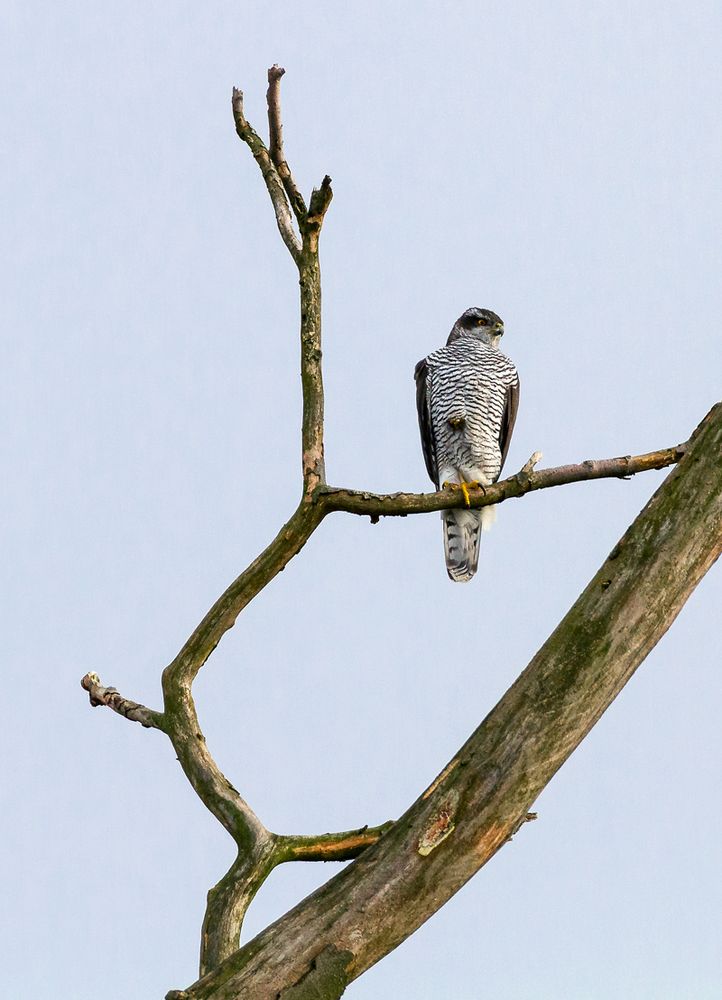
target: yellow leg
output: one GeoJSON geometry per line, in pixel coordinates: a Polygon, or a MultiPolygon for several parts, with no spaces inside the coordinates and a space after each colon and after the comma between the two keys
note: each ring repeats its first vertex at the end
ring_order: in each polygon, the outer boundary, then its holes
{"type": "Polygon", "coordinates": [[[468,483],[461,483],[460,487],[464,496],[466,506],[470,508],[470,495],[469,493],[470,489],[478,489],[485,493],[485,487],[477,481],[472,481],[468,483]]]}
{"type": "Polygon", "coordinates": [[[470,489],[480,489],[485,493],[485,489],[483,485],[477,481],[463,482],[459,484],[445,481],[441,485],[442,489],[456,490],[459,489],[463,494],[466,507],[471,508],[470,497],[470,489]]]}

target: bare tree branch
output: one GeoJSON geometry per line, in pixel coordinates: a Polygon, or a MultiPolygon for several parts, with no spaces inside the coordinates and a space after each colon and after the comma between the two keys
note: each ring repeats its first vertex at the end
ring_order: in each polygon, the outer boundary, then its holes
{"type": "Polygon", "coordinates": [[[413,932],[505,844],[528,815],[530,805],[585,736],[673,622],[692,591],[722,551],[722,404],[717,404],[695,432],[683,457],[614,549],[578,600],[504,697],[416,803],[361,857],[185,992],[193,1000],[273,1000],[300,982],[309,987],[292,992],[294,997],[324,996],[324,1000],[336,1000],[351,982],[413,932]]]}
{"type": "Polygon", "coordinates": [[[200,728],[194,704],[188,688],[181,688],[166,692],[166,730],[172,742],[183,771],[201,800],[233,838],[240,850],[256,850],[270,841],[271,836],[250,807],[220,770],[208,750],[204,736],[200,728]]]}
{"type": "MultiPolygon", "coordinates": [[[[663,468],[677,463],[684,454],[686,444],[641,455],[597,460],[587,460],[579,464],[566,465],[532,472],[537,451],[517,474],[487,487],[469,488],[469,507],[476,508],[497,504],[541,489],[601,478],[628,478],[641,472],[663,468]]],[[[318,499],[330,510],[340,511],[377,518],[381,516],[400,516],[458,508],[467,506],[464,495],[458,487],[427,494],[394,493],[385,495],[328,486],[317,490],[318,499]]]]}
{"type": "Polygon", "coordinates": [[[131,721],[139,723],[146,728],[154,728],[165,731],[166,725],[163,713],[149,709],[140,704],[125,698],[114,688],[102,686],[99,676],[92,672],[86,674],[81,680],[81,686],[88,692],[91,706],[97,707],[102,705],[131,721]]]}
{"type": "Polygon", "coordinates": [[[305,202],[297,187],[285,158],[283,149],[282,124],[280,97],[280,81],[285,72],[284,68],[275,65],[268,69],[268,81],[267,100],[269,127],[269,149],[270,155],[284,186],[288,199],[296,217],[300,223],[305,221],[307,213],[305,202]]]}
{"type": "Polygon", "coordinates": [[[237,134],[249,147],[260,168],[270,196],[276,217],[277,225],[282,238],[294,260],[297,264],[300,258],[301,244],[293,226],[293,221],[286,196],[283,183],[264,143],[245,118],[243,107],[243,92],[234,87],[232,97],[232,105],[237,134]]]}

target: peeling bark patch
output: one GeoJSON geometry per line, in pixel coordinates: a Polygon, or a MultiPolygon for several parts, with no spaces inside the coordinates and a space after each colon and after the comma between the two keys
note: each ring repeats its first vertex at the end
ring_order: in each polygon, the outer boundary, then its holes
{"type": "Polygon", "coordinates": [[[427,799],[444,780],[448,775],[452,773],[459,764],[459,759],[455,757],[432,783],[423,794],[422,798],[427,799]]]}
{"type": "Polygon", "coordinates": [[[436,814],[429,825],[420,837],[418,845],[418,853],[422,856],[427,856],[447,838],[453,831],[455,827],[450,809],[448,805],[436,814]]]}
{"type": "Polygon", "coordinates": [[[339,1000],[349,982],[347,969],[354,956],[350,951],[340,951],[334,946],[328,946],[311,961],[310,967],[294,985],[284,989],[276,995],[276,1000],[339,1000]]]}
{"type": "Polygon", "coordinates": [[[475,850],[476,856],[482,859],[482,864],[486,862],[510,837],[510,830],[508,824],[493,822],[484,830],[476,845],[475,850]]]}

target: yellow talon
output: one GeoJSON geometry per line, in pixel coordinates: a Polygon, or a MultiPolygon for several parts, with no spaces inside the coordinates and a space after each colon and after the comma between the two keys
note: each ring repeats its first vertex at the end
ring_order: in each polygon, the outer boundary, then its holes
{"type": "Polygon", "coordinates": [[[458,489],[462,492],[467,509],[471,507],[470,496],[470,489],[480,489],[485,492],[484,486],[477,481],[454,483],[445,480],[441,485],[441,489],[448,489],[453,491],[458,489]]]}

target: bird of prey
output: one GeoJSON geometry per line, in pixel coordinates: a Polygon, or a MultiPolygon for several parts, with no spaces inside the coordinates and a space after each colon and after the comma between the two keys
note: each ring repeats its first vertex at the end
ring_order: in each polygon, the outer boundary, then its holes
{"type": "MultiPolygon", "coordinates": [[[[460,488],[469,506],[469,486],[485,487],[497,481],[507,454],[518,408],[519,380],[515,365],[497,348],[504,331],[502,319],[490,310],[473,307],[465,311],[454,325],[444,346],[416,364],[415,372],[417,409],[426,470],[437,488],[460,488]]],[[[487,530],[495,520],[495,507],[487,506],[477,510],[442,510],[446,568],[451,581],[462,582],[470,580],[477,571],[481,530],[487,530]]]]}

